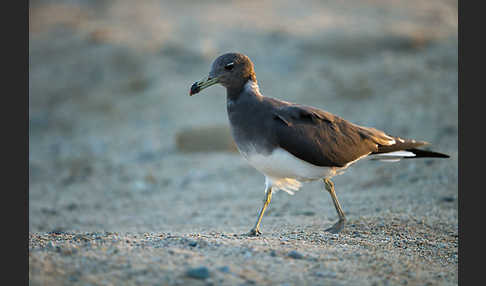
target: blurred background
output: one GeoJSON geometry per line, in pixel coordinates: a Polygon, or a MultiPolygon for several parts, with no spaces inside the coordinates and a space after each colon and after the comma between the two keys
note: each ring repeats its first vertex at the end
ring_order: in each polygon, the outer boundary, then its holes
{"type": "MultiPolygon", "coordinates": [[[[457,1],[444,0],[276,1],[123,1],[37,0],[29,2],[29,229],[33,232],[54,231],[152,231],[178,232],[215,231],[244,232],[252,226],[263,198],[264,177],[246,164],[235,150],[229,135],[224,87],[215,86],[194,97],[188,97],[190,85],[208,74],[212,60],[221,54],[232,51],[244,53],[254,62],[261,91],[264,95],[321,108],[356,123],[381,129],[392,135],[430,141],[432,149],[450,154],[450,160],[407,160],[394,164],[370,162],[359,163],[335,179],[336,189],[348,216],[377,215],[386,210],[442,217],[443,213],[457,223],[457,197],[458,67],[457,1]]],[[[265,227],[268,231],[285,225],[330,223],[337,218],[330,199],[322,190],[322,183],[306,184],[294,197],[278,193],[266,215],[265,227]]]]}

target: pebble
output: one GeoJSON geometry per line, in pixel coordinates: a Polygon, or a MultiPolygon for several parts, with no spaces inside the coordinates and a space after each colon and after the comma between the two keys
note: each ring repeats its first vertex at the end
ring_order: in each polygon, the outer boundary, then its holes
{"type": "Polygon", "coordinates": [[[219,268],[218,269],[218,270],[224,273],[228,273],[230,272],[230,268],[227,266],[223,266],[219,268]]]}
{"type": "Polygon", "coordinates": [[[444,196],[443,198],[442,196],[442,201],[447,202],[454,202],[455,200],[456,199],[452,196],[444,196]]]}
{"type": "Polygon", "coordinates": [[[296,259],[303,259],[303,255],[300,253],[294,250],[293,250],[289,252],[288,255],[290,257],[296,259]]]}
{"type": "Polygon", "coordinates": [[[325,271],[319,271],[315,273],[316,276],[324,278],[335,278],[337,277],[336,273],[332,272],[333,271],[329,271],[323,270],[325,271]]]}
{"type": "Polygon", "coordinates": [[[206,279],[210,277],[210,272],[208,268],[204,266],[199,267],[193,268],[192,268],[188,270],[187,269],[186,276],[197,279],[206,279]]]}
{"type": "Polygon", "coordinates": [[[352,237],[357,238],[362,238],[363,237],[359,232],[355,231],[352,233],[352,237]]]}

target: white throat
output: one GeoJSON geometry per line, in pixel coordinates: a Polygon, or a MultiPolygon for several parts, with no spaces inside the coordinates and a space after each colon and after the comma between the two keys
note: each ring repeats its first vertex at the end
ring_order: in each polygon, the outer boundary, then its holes
{"type": "Polygon", "coordinates": [[[252,80],[248,80],[245,84],[244,87],[244,91],[252,93],[259,95],[261,95],[257,82],[252,80]]]}

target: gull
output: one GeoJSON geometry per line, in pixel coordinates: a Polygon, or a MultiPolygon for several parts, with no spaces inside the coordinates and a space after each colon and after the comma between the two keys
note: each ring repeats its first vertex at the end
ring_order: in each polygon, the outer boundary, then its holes
{"type": "Polygon", "coordinates": [[[380,130],[355,124],[331,113],[318,108],[289,102],[270,97],[263,96],[259,89],[253,64],[249,57],[240,53],[226,53],[214,59],[209,75],[200,81],[194,82],[190,89],[189,95],[194,95],[215,84],[219,84],[226,88],[227,111],[232,135],[240,153],[251,165],[265,176],[265,193],[264,202],[254,226],[248,234],[253,236],[261,235],[260,226],[264,213],[272,198],[272,193],[281,190],[293,195],[300,188],[303,182],[322,180],[327,191],[331,197],[338,216],[338,221],[325,231],[337,233],[343,230],[346,218],[336,195],[334,184],[331,179],[361,159],[368,158],[391,162],[403,159],[431,157],[436,158],[448,158],[448,155],[416,148],[430,143],[411,139],[405,139],[389,135],[380,130]]]}

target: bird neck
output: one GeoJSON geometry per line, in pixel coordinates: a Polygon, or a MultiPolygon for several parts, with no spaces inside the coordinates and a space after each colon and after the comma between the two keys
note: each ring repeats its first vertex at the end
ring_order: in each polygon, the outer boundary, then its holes
{"type": "Polygon", "coordinates": [[[252,97],[259,98],[263,96],[260,92],[258,84],[256,79],[248,79],[245,84],[237,88],[227,88],[227,100],[230,101],[237,101],[241,97],[243,96],[248,97],[252,97]]]}

